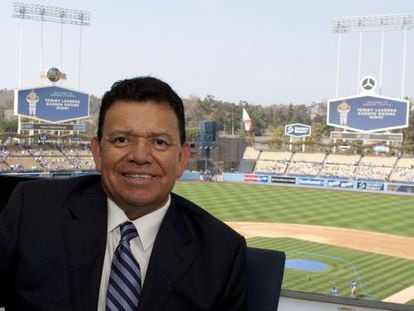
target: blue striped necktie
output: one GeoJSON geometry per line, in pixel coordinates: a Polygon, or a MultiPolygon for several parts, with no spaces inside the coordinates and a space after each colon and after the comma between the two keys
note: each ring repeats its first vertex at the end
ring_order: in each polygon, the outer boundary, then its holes
{"type": "Polygon", "coordinates": [[[137,310],[138,305],[141,292],[141,277],[140,266],[132,254],[130,247],[130,240],[138,236],[137,230],[133,224],[128,221],[120,224],[121,235],[121,239],[114,253],[107,292],[106,311],[119,310],[137,310]]]}

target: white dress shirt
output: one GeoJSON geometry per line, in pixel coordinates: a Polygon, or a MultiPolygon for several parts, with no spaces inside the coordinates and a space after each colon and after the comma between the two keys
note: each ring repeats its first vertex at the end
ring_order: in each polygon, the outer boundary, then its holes
{"type": "Polygon", "coordinates": [[[104,261],[101,278],[97,311],[105,311],[106,307],[106,297],[113,255],[117,246],[118,246],[121,236],[119,225],[126,221],[131,221],[137,229],[138,235],[136,238],[130,240],[131,251],[140,266],[142,283],[143,288],[148,265],[152,251],[154,242],[163,219],[170,204],[171,199],[169,196],[167,203],[161,208],[151,213],[132,221],[128,219],[128,218],[121,208],[118,207],[113,201],[108,198],[107,200],[108,208],[108,218],[107,241],[104,261]]]}

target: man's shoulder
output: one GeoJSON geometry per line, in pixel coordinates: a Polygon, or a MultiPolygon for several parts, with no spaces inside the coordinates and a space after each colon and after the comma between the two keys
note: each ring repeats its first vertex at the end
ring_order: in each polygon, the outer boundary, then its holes
{"type": "Polygon", "coordinates": [[[44,190],[51,194],[54,193],[83,193],[90,189],[97,188],[97,189],[101,188],[100,175],[95,174],[93,175],[85,175],[77,177],[63,178],[41,178],[28,181],[24,181],[18,184],[18,187],[24,188],[27,193],[44,193],[44,190]]]}
{"type": "Polygon", "coordinates": [[[26,185],[37,186],[41,187],[48,186],[53,186],[51,185],[66,187],[70,186],[94,184],[95,183],[100,182],[100,175],[94,174],[84,175],[75,177],[63,178],[43,178],[41,177],[37,179],[27,180],[22,182],[26,185]]]}

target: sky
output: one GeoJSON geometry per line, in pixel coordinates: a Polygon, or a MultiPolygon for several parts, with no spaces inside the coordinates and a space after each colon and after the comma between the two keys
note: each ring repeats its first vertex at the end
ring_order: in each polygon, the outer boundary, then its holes
{"type": "MultiPolygon", "coordinates": [[[[39,78],[41,72],[55,66],[67,75],[67,80],[61,82],[61,86],[89,93],[99,97],[117,80],[150,74],[169,83],[182,98],[213,96],[218,100],[235,103],[246,100],[250,105],[295,104],[308,104],[334,98],[357,95],[359,78],[370,75],[379,80],[381,63],[381,32],[363,32],[360,47],[359,32],[342,34],[340,49],[338,47],[338,34],[331,32],[331,21],[337,17],[396,14],[414,14],[414,0],[181,0],[66,0],[16,1],[21,2],[87,11],[92,15],[90,25],[82,27],[48,22],[43,24],[43,32],[39,21],[17,19],[12,17],[13,1],[1,0],[0,5],[0,36],[2,44],[0,51],[0,88],[30,88],[48,84],[39,78]],[[338,49],[340,54],[339,80],[337,74],[338,49]],[[22,53],[21,72],[19,68],[19,51],[21,47],[22,53]]],[[[405,72],[403,68],[404,36],[403,31],[389,31],[384,33],[382,88],[380,95],[394,97],[414,97],[414,29],[406,32],[406,49],[405,72]]]]}

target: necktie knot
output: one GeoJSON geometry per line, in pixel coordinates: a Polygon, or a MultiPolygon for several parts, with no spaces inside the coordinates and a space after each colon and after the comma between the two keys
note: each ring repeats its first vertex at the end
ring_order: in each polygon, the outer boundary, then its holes
{"type": "Polygon", "coordinates": [[[120,225],[121,235],[121,241],[125,241],[129,243],[130,240],[138,236],[138,233],[133,223],[129,221],[126,221],[120,225]]]}

